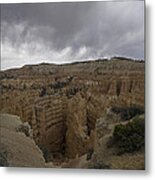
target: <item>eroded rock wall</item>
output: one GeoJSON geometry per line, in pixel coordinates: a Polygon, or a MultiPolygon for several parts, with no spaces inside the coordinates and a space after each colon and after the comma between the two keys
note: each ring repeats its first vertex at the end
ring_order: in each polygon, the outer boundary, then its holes
{"type": "Polygon", "coordinates": [[[63,151],[64,147],[66,130],[66,111],[65,113],[66,107],[66,99],[65,97],[61,97],[47,96],[48,97],[44,97],[37,99],[33,108],[33,113],[32,126],[35,142],[36,140],[37,144],[44,149],[48,150],[49,153],[64,153],[63,151]]]}
{"type": "Polygon", "coordinates": [[[106,128],[122,121],[120,115],[112,112],[111,109],[114,107],[123,107],[127,108],[132,107],[139,107],[144,109],[144,62],[140,62],[121,60],[112,60],[110,61],[99,61],[79,63],[58,66],[54,65],[44,64],[32,66],[25,66],[19,69],[4,71],[6,72],[0,72],[0,95],[0,112],[12,114],[20,116],[21,120],[30,124],[33,130],[33,137],[35,141],[42,149],[45,153],[53,155],[60,154],[66,158],[74,158],[91,152],[96,151],[96,137],[100,134],[101,136],[110,134],[106,128]],[[108,116],[105,123],[105,115],[108,116]]]}
{"type": "Polygon", "coordinates": [[[67,119],[66,123],[67,123],[66,142],[66,153],[67,157],[71,158],[75,158],[76,156],[80,156],[84,154],[89,151],[92,147],[93,138],[93,134],[89,134],[88,124],[87,117],[87,103],[85,98],[80,95],[82,94],[77,94],[77,95],[70,100],[69,100],[68,104],[67,119]]]}

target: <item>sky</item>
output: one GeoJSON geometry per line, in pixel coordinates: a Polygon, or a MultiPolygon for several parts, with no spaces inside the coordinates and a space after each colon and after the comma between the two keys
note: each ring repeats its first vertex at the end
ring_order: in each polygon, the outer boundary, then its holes
{"type": "Polygon", "coordinates": [[[144,1],[128,0],[124,0],[120,1],[87,2],[63,2],[65,3],[58,2],[46,3],[16,4],[1,4],[1,69],[3,70],[11,68],[20,67],[26,64],[34,64],[44,62],[60,64],[65,63],[70,63],[76,61],[82,61],[91,59],[106,58],[114,56],[122,56],[140,59],[144,59],[144,1]]]}

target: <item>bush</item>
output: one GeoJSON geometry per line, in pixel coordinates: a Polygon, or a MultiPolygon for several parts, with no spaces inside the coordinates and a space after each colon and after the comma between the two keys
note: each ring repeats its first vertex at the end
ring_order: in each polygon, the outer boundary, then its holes
{"type": "Polygon", "coordinates": [[[137,118],[136,119],[131,122],[130,122],[125,125],[119,124],[121,125],[116,125],[114,130],[113,135],[114,145],[115,143],[119,150],[119,153],[129,152],[133,152],[138,150],[142,148],[144,146],[145,136],[145,125],[144,120],[137,118]]]}
{"type": "Polygon", "coordinates": [[[137,115],[143,114],[144,113],[144,109],[142,107],[132,106],[130,107],[112,107],[112,111],[117,114],[119,114],[122,120],[128,120],[132,118],[137,115]]]}
{"type": "Polygon", "coordinates": [[[102,162],[98,161],[95,162],[88,168],[93,169],[110,169],[110,165],[107,165],[102,162]]]}
{"type": "Polygon", "coordinates": [[[0,151],[0,167],[4,167],[9,166],[7,159],[7,152],[2,149],[0,151]]]}
{"type": "Polygon", "coordinates": [[[46,95],[47,94],[46,89],[45,87],[42,87],[41,91],[39,96],[42,97],[46,95]]]}

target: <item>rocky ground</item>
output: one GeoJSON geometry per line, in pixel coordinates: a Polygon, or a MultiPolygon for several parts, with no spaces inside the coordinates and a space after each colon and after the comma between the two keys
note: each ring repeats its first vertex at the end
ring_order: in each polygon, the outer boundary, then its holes
{"type": "Polygon", "coordinates": [[[20,121],[19,117],[15,116],[16,115],[1,114],[0,117],[0,132],[1,138],[0,145],[0,164],[1,166],[20,167],[45,167],[45,163],[42,152],[39,149],[36,145],[34,141],[30,136],[28,127],[25,126],[26,130],[27,129],[27,133],[25,134],[26,131],[24,131],[24,124],[20,121]],[[18,131],[18,128],[22,130],[18,131]]]}
{"type": "MultiPolygon", "coordinates": [[[[54,167],[73,168],[97,168],[101,169],[105,168],[122,169],[145,169],[144,156],[144,143],[141,143],[139,149],[134,147],[132,152],[117,153],[119,148],[117,144],[109,147],[110,140],[114,139],[113,135],[115,127],[120,124],[124,126],[135,118],[144,120],[144,69],[145,65],[144,61],[137,61],[115,57],[110,60],[100,60],[62,65],[47,64],[31,65],[27,65],[19,69],[12,69],[0,72],[0,87],[1,136],[1,165],[8,166],[54,167]]],[[[141,142],[141,137],[133,132],[134,136],[138,136],[137,143],[141,142]]]]}

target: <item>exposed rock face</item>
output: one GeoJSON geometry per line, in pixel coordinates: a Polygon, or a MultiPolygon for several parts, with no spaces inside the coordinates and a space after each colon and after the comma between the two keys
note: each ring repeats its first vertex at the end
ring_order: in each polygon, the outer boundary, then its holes
{"type": "Polygon", "coordinates": [[[67,157],[73,158],[77,156],[78,155],[80,156],[84,154],[89,151],[92,147],[92,133],[90,136],[88,133],[87,115],[86,100],[83,98],[82,98],[80,94],[78,94],[69,101],[68,106],[67,124],[66,141],[66,151],[67,157]]]}
{"type": "Polygon", "coordinates": [[[47,151],[48,149],[48,153],[60,153],[63,151],[65,138],[66,128],[66,113],[63,111],[66,110],[66,101],[65,97],[59,97],[48,96],[40,98],[35,102],[35,104],[33,109],[33,113],[32,126],[34,138],[38,145],[43,149],[47,151]]]}
{"type": "Polygon", "coordinates": [[[16,130],[16,129],[22,125],[22,123],[18,117],[13,115],[1,114],[0,117],[0,125],[1,139],[0,144],[1,142],[0,155],[0,160],[1,166],[26,167],[44,167],[45,165],[44,159],[42,153],[37,146],[36,146],[34,141],[28,137],[23,133],[16,130]]]}
{"type": "MultiPolygon", "coordinates": [[[[136,107],[140,109],[144,109],[144,62],[140,62],[116,59],[112,58],[110,61],[102,60],[79,63],[75,63],[66,65],[53,65],[51,64],[29,65],[19,69],[8,70],[0,73],[0,95],[0,112],[18,115],[24,123],[28,123],[32,129],[30,133],[27,124],[20,125],[16,130],[19,132],[25,132],[27,136],[32,137],[37,145],[41,148],[47,161],[51,161],[55,163],[60,163],[65,160],[65,167],[69,167],[73,164],[77,164],[77,167],[82,166],[91,167],[93,163],[99,161],[99,164],[105,164],[105,168],[109,165],[104,163],[106,162],[108,157],[106,146],[106,143],[113,131],[114,125],[125,120],[119,113],[117,113],[111,110],[115,107],[120,107],[129,108],[136,107]],[[88,162],[84,157],[88,155],[90,156],[88,162]]],[[[52,167],[55,165],[49,163],[46,167],[52,167]]]]}

